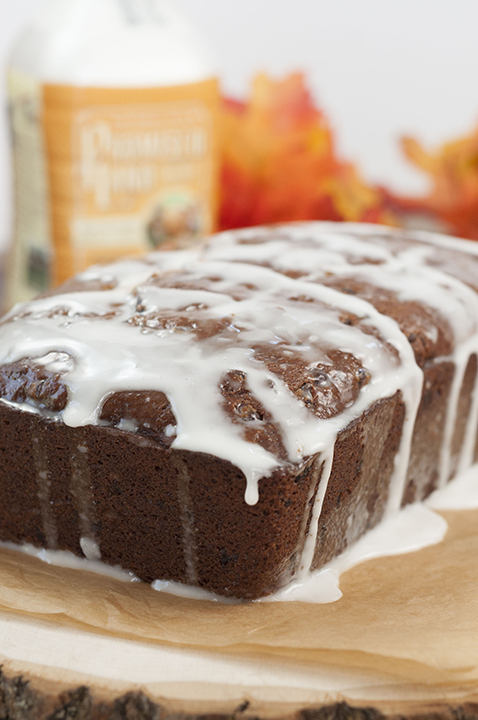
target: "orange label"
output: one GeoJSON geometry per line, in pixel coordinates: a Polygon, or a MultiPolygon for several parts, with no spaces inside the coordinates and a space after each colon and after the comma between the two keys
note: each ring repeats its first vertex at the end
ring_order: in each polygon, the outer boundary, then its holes
{"type": "Polygon", "coordinates": [[[218,91],[215,79],[189,85],[165,88],[112,89],[43,85],[43,121],[48,165],[51,223],[55,255],[54,279],[56,284],[95,262],[108,262],[122,255],[138,253],[156,248],[169,241],[188,242],[214,230],[217,202],[217,126],[218,91]]]}

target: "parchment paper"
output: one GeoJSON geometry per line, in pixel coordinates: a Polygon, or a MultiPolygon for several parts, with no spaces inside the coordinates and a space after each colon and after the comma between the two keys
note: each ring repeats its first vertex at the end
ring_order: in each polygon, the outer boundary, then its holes
{"type": "Polygon", "coordinates": [[[326,662],[336,666],[366,668],[392,674],[410,680],[436,684],[478,684],[478,510],[443,513],[450,526],[444,542],[418,552],[366,562],[347,572],[341,579],[342,599],[332,604],[316,605],[297,602],[231,605],[180,598],[154,591],[145,583],[128,583],[87,572],[51,566],[29,556],[8,550],[0,550],[0,609],[123,637],[247,656],[265,654],[303,663],[326,662]]]}

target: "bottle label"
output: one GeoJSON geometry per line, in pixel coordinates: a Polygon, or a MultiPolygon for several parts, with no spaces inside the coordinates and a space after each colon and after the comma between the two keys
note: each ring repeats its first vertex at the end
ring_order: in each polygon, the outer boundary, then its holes
{"type": "Polygon", "coordinates": [[[42,89],[44,138],[48,160],[48,178],[50,213],[55,259],[53,280],[55,284],[96,262],[109,262],[121,255],[134,254],[160,247],[167,243],[186,244],[213,230],[217,204],[217,123],[218,91],[215,79],[178,87],[117,89],[111,88],[83,88],[46,84],[42,89]]]}
{"type": "Polygon", "coordinates": [[[26,300],[48,288],[50,283],[50,270],[53,253],[49,217],[48,187],[46,182],[47,170],[42,123],[42,92],[40,84],[32,78],[11,70],[8,77],[9,106],[15,185],[15,211],[14,242],[11,246],[6,281],[6,302],[8,306],[18,301],[26,300]]]}
{"type": "Polygon", "coordinates": [[[216,80],[211,80],[178,87],[124,89],[82,88],[60,85],[42,85],[32,78],[11,70],[9,77],[9,98],[15,179],[15,235],[9,258],[6,299],[7,305],[26,300],[95,263],[111,261],[123,255],[136,254],[172,243],[179,246],[188,244],[214,230],[217,207],[217,179],[218,151],[217,134],[218,90],[216,80]]]}

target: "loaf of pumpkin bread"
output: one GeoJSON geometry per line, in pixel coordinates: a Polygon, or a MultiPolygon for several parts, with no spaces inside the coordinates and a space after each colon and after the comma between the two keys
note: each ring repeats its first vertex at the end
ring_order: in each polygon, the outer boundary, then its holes
{"type": "Polygon", "coordinates": [[[0,541],[61,550],[128,570],[144,581],[169,580],[235,598],[252,599],[267,595],[329,562],[363,534],[405,504],[420,501],[474,461],[478,419],[477,376],[478,332],[478,253],[473,243],[422,233],[398,232],[376,226],[321,223],[298,224],[243,230],[215,236],[197,250],[158,253],[86,271],[46,296],[14,307],[0,322],[0,541]]]}

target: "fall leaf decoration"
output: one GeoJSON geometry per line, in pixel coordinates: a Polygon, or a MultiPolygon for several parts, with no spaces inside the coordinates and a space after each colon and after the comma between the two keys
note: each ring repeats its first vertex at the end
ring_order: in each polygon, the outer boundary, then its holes
{"type": "Polygon", "coordinates": [[[339,159],[335,150],[332,131],[323,112],[315,106],[305,84],[303,74],[297,73],[277,82],[262,73],[255,78],[250,99],[246,102],[224,101],[221,199],[219,224],[222,229],[285,221],[321,219],[378,222],[395,224],[392,212],[385,207],[380,191],[366,184],[352,164],[339,159]]]}
{"type": "Polygon", "coordinates": [[[422,198],[397,198],[397,202],[408,210],[424,212],[440,221],[444,230],[459,236],[478,240],[478,127],[468,135],[447,143],[433,152],[427,152],[417,140],[409,137],[402,138],[402,148],[408,159],[430,177],[432,185],[430,193],[422,198]]]}
{"type": "Polygon", "coordinates": [[[359,221],[435,229],[478,240],[478,126],[469,135],[447,143],[433,151],[428,151],[415,139],[407,136],[400,141],[405,157],[431,178],[431,191],[423,197],[399,196],[388,189],[368,185],[353,164],[338,157],[331,127],[324,113],[315,106],[301,72],[276,81],[263,73],[255,77],[250,98],[245,102],[223,100],[222,175],[219,224],[222,229],[277,222],[314,219],[359,221]]]}

